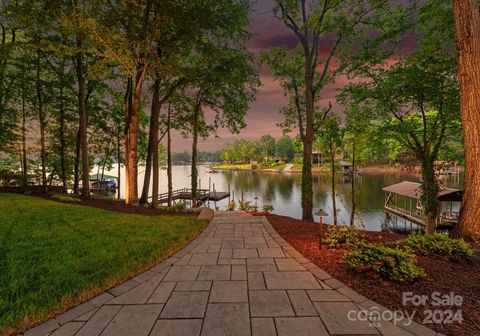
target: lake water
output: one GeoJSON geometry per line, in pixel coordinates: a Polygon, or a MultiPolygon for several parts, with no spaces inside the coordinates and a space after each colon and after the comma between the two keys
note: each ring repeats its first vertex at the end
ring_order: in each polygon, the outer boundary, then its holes
{"type": "MultiPolygon", "coordinates": [[[[206,167],[199,165],[199,187],[206,189],[215,187],[218,192],[231,190],[234,194],[238,205],[238,200],[243,194],[243,198],[255,203],[254,198],[258,196],[258,205],[261,210],[262,204],[271,204],[274,208],[274,213],[301,219],[301,175],[297,173],[272,173],[249,171],[223,171],[212,174],[207,172],[206,167]]],[[[384,225],[392,225],[391,221],[387,223],[384,208],[384,196],[383,187],[406,180],[418,182],[420,176],[409,174],[388,172],[390,173],[362,173],[355,177],[356,200],[358,214],[356,218],[356,225],[364,226],[367,230],[380,231],[384,225]]],[[[324,218],[325,223],[332,223],[331,179],[329,175],[319,174],[313,176],[314,202],[314,211],[321,208],[330,215],[324,218]]],[[[338,219],[340,223],[349,223],[351,204],[351,188],[350,181],[338,176],[336,187],[336,197],[337,207],[340,211],[338,219]]],[[[173,189],[190,188],[190,166],[173,166],[173,189]]],[[[462,188],[463,182],[462,176],[458,177],[447,176],[440,179],[441,185],[454,188],[462,188]]],[[[166,171],[162,170],[160,176],[160,193],[167,191],[167,180],[166,171]]],[[[228,198],[216,203],[210,201],[210,207],[214,208],[215,204],[220,210],[226,210],[228,198]]],[[[143,172],[144,168],[139,166],[139,194],[143,185],[143,172]]],[[[403,219],[396,222],[400,228],[410,228],[410,223],[405,223],[403,219]]],[[[105,171],[105,174],[116,176],[116,167],[109,171],[105,171]]],[[[124,172],[122,168],[121,194],[123,198],[124,172]]]]}

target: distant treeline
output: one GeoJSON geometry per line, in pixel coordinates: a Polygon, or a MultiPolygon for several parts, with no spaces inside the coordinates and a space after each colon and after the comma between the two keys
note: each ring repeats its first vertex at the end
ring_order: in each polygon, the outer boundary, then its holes
{"type": "MultiPolygon", "coordinates": [[[[221,151],[215,151],[211,152],[205,151],[198,151],[197,154],[197,158],[198,162],[217,162],[221,161],[221,151]]],[[[186,163],[191,162],[192,157],[191,153],[187,151],[182,151],[184,152],[178,152],[172,153],[172,162],[175,163],[186,163]]]]}

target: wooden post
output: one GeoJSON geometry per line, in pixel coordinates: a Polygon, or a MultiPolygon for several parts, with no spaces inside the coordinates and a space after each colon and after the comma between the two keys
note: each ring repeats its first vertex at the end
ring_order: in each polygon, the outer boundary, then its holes
{"type": "Polygon", "coordinates": [[[211,184],[211,177],[209,177],[209,181],[208,194],[208,208],[210,204],[210,200],[211,184]]]}
{"type": "Polygon", "coordinates": [[[322,246],[323,232],[322,228],[323,226],[323,217],[324,216],[320,215],[319,224],[319,249],[322,250],[322,246]]]}
{"type": "Polygon", "coordinates": [[[216,210],[217,207],[217,203],[216,192],[215,183],[213,183],[214,200],[214,206],[216,210]]]}

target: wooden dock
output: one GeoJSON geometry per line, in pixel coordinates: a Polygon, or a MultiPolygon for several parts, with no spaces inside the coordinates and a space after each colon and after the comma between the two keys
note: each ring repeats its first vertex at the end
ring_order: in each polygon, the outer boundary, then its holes
{"type": "MultiPolygon", "coordinates": [[[[196,195],[197,201],[205,202],[208,201],[219,201],[229,197],[231,193],[227,192],[211,191],[207,189],[197,189],[196,195]]],[[[184,189],[180,189],[172,191],[171,200],[172,202],[180,200],[192,200],[192,189],[186,188],[182,188],[184,189]]],[[[168,203],[168,193],[163,193],[158,195],[158,204],[168,203]]]]}

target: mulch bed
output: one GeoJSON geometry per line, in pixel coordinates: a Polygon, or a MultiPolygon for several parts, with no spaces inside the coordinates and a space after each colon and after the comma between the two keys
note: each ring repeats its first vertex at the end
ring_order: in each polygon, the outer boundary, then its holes
{"type": "Polygon", "coordinates": [[[149,208],[145,208],[142,206],[127,205],[121,200],[96,197],[92,196],[88,198],[83,198],[68,193],[66,196],[80,199],[80,202],[63,201],[52,197],[52,195],[50,194],[37,195],[46,199],[58,202],[71,204],[74,205],[88,206],[105,210],[125,213],[132,214],[136,214],[150,216],[195,216],[199,213],[192,211],[168,211],[149,208]]]}
{"type": "MultiPolygon", "coordinates": [[[[455,263],[446,258],[438,258],[421,256],[417,257],[417,265],[425,269],[427,274],[426,278],[413,284],[399,284],[384,280],[371,273],[358,273],[349,269],[342,261],[344,250],[323,247],[320,251],[318,243],[318,224],[276,215],[266,215],[269,221],[279,234],[307,258],[339,280],[368,298],[392,310],[406,311],[410,314],[415,311],[414,319],[420,323],[427,317],[423,311],[427,309],[440,310],[452,309],[454,313],[460,308],[463,313],[463,323],[456,322],[449,324],[427,324],[428,327],[446,335],[456,335],[468,336],[480,335],[480,313],[478,309],[480,301],[480,259],[477,254],[471,261],[455,263]],[[434,292],[438,292],[443,295],[448,295],[452,292],[463,297],[463,304],[459,307],[436,307],[429,304],[432,300],[427,300],[427,305],[416,307],[410,304],[405,306],[402,303],[402,292],[430,296],[434,292]]],[[[366,240],[373,243],[380,243],[402,239],[406,236],[392,233],[376,232],[365,231],[366,240]]]]}

